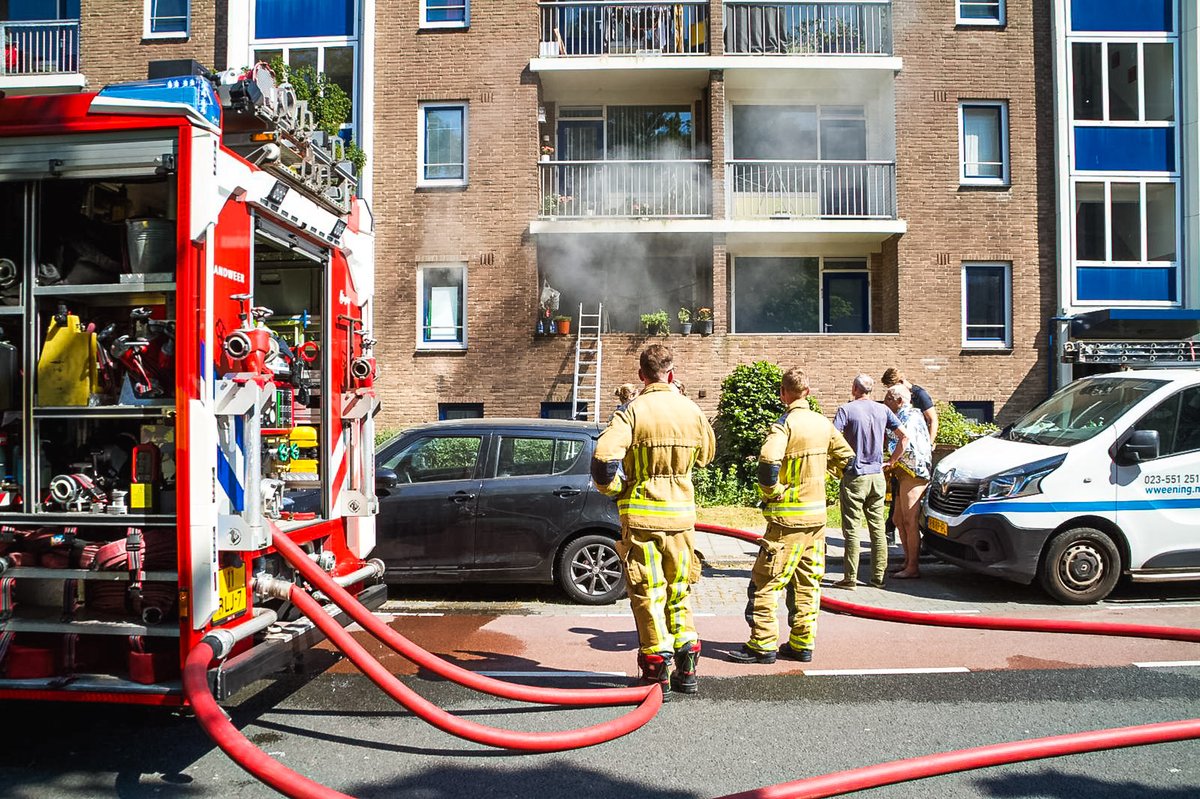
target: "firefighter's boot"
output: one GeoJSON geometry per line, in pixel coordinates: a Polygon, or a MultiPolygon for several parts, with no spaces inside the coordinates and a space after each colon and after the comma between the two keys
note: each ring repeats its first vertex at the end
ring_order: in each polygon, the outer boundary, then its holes
{"type": "Polygon", "coordinates": [[[638,663],[641,674],[641,680],[643,684],[655,684],[659,686],[665,696],[670,693],[672,680],[670,673],[671,653],[638,653],[638,663]]]}
{"type": "Polygon", "coordinates": [[[698,690],[697,668],[701,647],[700,641],[696,641],[686,645],[675,651],[674,656],[674,671],[670,677],[670,683],[672,690],[685,694],[696,694],[698,690]]]}

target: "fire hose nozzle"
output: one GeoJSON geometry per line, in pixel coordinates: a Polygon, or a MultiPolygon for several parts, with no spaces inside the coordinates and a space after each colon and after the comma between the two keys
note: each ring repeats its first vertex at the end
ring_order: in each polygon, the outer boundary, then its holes
{"type": "Polygon", "coordinates": [[[353,359],[351,363],[351,375],[358,380],[367,380],[373,378],[375,371],[375,365],[374,360],[362,357],[358,357],[353,359]]]}
{"type": "Polygon", "coordinates": [[[240,331],[234,331],[227,336],[224,341],[224,349],[227,355],[232,359],[237,360],[241,360],[247,357],[254,348],[248,336],[244,333],[240,331]]]}

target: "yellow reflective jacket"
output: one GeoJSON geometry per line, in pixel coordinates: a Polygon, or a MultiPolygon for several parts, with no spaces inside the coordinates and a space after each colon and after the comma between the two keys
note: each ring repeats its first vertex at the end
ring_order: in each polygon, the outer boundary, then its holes
{"type": "Polygon", "coordinates": [[[616,498],[623,522],[630,528],[669,531],[690,529],[695,524],[695,505],[691,471],[694,465],[708,465],[716,451],[714,431],[700,408],[689,399],[677,393],[666,383],[654,383],[616,414],[597,442],[592,465],[593,480],[602,493],[616,498]]]}
{"type": "Polygon", "coordinates": [[[854,453],[841,433],[823,416],[810,410],[806,399],[800,399],[790,404],[784,414],[770,428],[760,453],[758,472],[758,487],[760,496],[765,502],[763,513],[767,520],[786,527],[809,527],[826,524],[825,475],[828,471],[839,477],[854,453]]]}

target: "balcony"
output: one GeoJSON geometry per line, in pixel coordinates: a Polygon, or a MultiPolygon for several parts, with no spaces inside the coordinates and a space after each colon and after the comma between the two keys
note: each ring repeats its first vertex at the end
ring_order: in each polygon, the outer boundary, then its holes
{"type": "Polygon", "coordinates": [[[79,20],[46,20],[42,21],[0,22],[5,44],[3,65],[0,71],[0,89],[42,91],[82,88],[84,82],[79,69],[79,20]]]}
{"type": "Polygon", "coordinates": [[[739,160],[726,162],[732,190],[731,218],[744,220],[763,219],[779,220],[794,219],[896,219],[895,166],[893,162],[785,161],[761,161],[739,160]]]}
{"type": "Polygon", "coordinates": [[[548,161],[539,163],[539,218],[575,220],[589,218],[625,219],[703,219],[711,216],[711,166],[708,160],[672,160],[628,161],[606,160],[602,161],[548,161]]]}
{"type": "Polygon", "coordinates": [[[674,55],[695,56],[708,54],[708,0],[685,0],[669,3],[628,0],[624,2],[608,2],[596,0],[571,2],[540,2],[541,32],[540,57],[592,57],[610,55],[674,55]]]}
{"type": "Polygon", "coordinates": [[[729,0],[724,7],[724,46],[727,55],[804,56],[891,56],[893,49],[890,0],[871,2],[847,2],[827,1],[794,3],[764,2],[760,0],[729,0]]]}

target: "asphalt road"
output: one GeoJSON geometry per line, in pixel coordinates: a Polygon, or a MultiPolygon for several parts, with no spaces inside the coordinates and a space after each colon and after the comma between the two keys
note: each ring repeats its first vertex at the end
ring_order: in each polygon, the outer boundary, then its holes
{"type": "MultiPolygon", "coordinates": [[[[311,651],[297,672],[261,683],[226,703],[233,720],[256,744],[295,770],[354,796],[459,799],[466,797],[655,797],[659,799],[705,799],[807,776],[951,749],[1093,729],[1200,717],[1200,665],[1137,667],[1131,664],[1157,644],[1064,636],[1026,636],[960,631],[960,640],[934,628],[907,628],[823,614],[822,673],[805,673],[798,667],[721,666],[719,647],[736,642],[744,577],[737,568],[709,574],[697,594],[701,630],[710,632],[700,697],[672,699],[647,726],[618,741],[574,752],[530,756],[491,750],[447,736],[394,706],[330,650],[311,651]],[[857,674],[844,667],[865,649],[873,662],[924,646],[919,656],[965,663],[982,647],[1003,665],[950,673],[857,674]],[[1034,645],[1057,647],[1062,668],[1023,653],[1034,645]]],[[[214,748],[191,718],[150,710],[6,703],[0,711],[0,795],[7,797],[273,797],[214,748]]],[[[570,678],[552,669],[632,671],[629,623],[622,606],[592,610],[564,604],[550,589],[440,589],[394,591],[388,607],[398,628],[456,661],[502,672],[534,668],[539,685],[624,684],[623,676],[570,678]],[[606,638],[594,633],[601,625],[612,629],[606,638]]],[[[875,798],[1005,797],[1185,799],[1200,796],[1200,772],[1195,741],[1074,756],[939,777],[863,793],[875,798]]],[[[614,717],[617,709],[552,709],[489,699],[397,667],[419,693],[476,722],[520,730],[569,729],[614,717]]],[[[1074,613],[1175,623],[1200,617],[1195,586],[1167,590],[1124,589],[1117,603],[1074,613]]],[[[861,590],[844,598],[865,602],[940,604],[962,574],[933,568],[920,586],[905,584],[904,593],[861,590]]],[[[1039,602],[1030,589],[1006,584],[988,587],[988,606],[1009,604],[1027,615],[1044,616],[1065,611],[1039,602]]],[[[1176,644],[1148,661],[1200,660],[1196,645],[1176,644]]]]}

